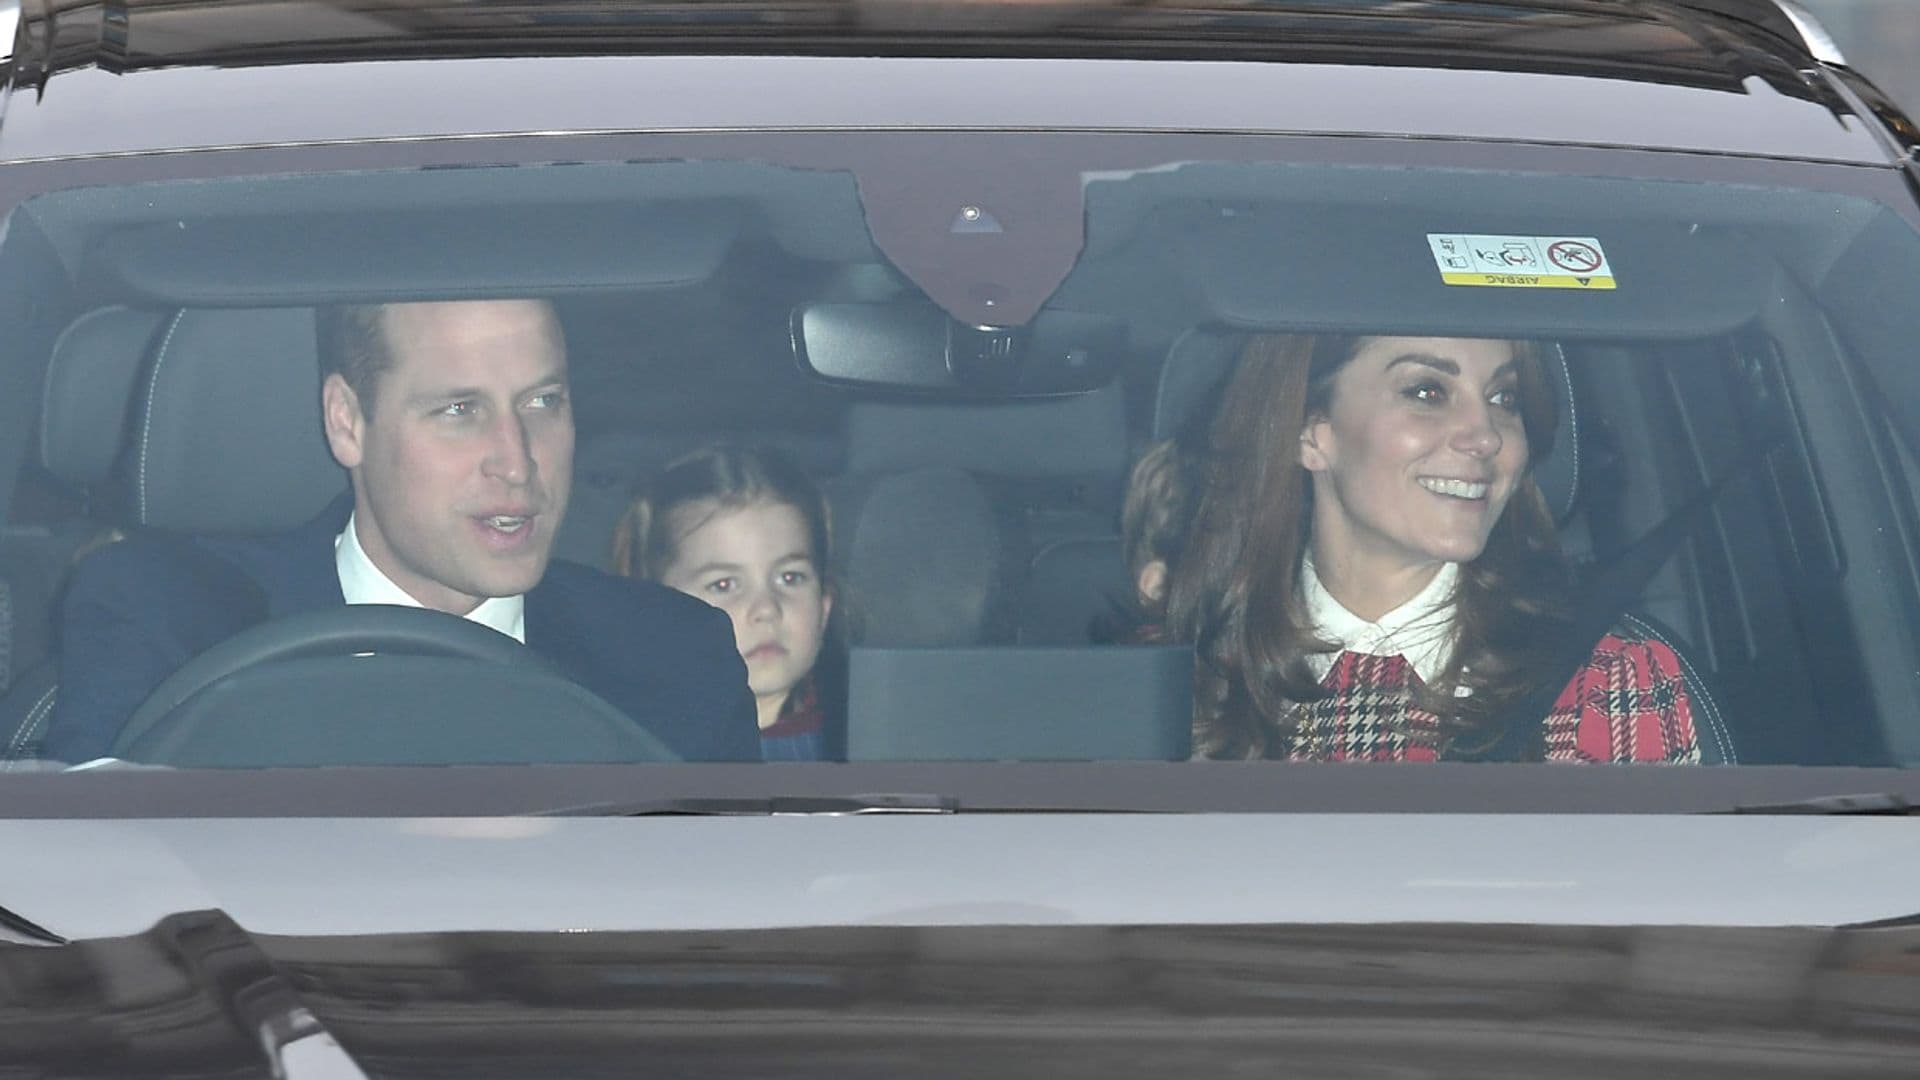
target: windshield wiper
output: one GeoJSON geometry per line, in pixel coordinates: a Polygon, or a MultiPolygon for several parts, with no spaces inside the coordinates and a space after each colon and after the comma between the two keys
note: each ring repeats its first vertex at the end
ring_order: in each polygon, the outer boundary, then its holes
{"type": "Polygon", "coordinates": [[[1864,794],[1823,796],[1777,804],[1741,805],[1721,813],[1766,815],[1898,816],[1908,816],[1920,811],[1903,796],[1891,793],[1868,793],[1864,794]]]}
{"type": "Polygon", "coordinates": [[[953,814],[959,812],[959,800],[948,796],[923,794],[877,794],[871,795],[831,796],[685,797],[642,801],[593,803],[538,812],[534,816],[835,816],[913,814],[953,814]]]}
{"type": "Polygon", "coordinates": [[[0,940],[14,944],[36,946],[55,946],[69,944],[67,939],[4,907],[0,907],[0,940]]]}

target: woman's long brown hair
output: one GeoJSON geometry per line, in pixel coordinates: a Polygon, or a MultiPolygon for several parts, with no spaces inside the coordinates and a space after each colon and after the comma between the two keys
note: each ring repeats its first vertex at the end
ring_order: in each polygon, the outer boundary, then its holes
{"type": "MultiPolygon", "coordinates": [[[[1294,705],[1324,696],[1306,661],[1311,653],[1329,651],[1333,645],[1316,639],[1296,588],[1310,529],[1311,484],[1299,457],[1300,436],[1310,419],[1326,415],[1335,374],[1353,357],[1367,338],[1259,334],[1249,340],[1199,447],[1204,484],[1187,544],[1172,572],[1168,598],[1168,636],[1195,645],[1195,754],[1219,758],[1286,757],[1292,746],[1294,705]]],[[[1529,467],[1479,558],[1464,566],[1456,593],[1456,644],[1448,666],[1416,703],[1442,718],[1441,740],[1462,746],[1492,737],[1490,727],[1533,688],[1562,620],[1567,578],[1552,519],[1529,467]]],[[[1533,462],[1549,453],[1554,432],[1554,406],[1536,348],[1515,341],[1521,417],[1533,462]]]]}

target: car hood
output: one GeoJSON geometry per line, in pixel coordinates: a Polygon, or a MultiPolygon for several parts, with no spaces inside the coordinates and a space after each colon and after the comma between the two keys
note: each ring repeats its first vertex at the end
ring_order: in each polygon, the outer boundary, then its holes
{"type": "Polygon", "coordinates": [[[643,1067],[669,1074],[895,1075],[898,1071],[1125,1076],[1253,1071],[1311,1075],[1607,1075],[1686,1068],[1691,1075],[1908,1075],[1920,1042],[1920,927],[1901,917],[1920,909],[1920,830],[1904,819],[1247,814],[777,818],[44,821],[0,823],[11,931],[0,946],[0,1063],[26,1061],[61,1075],[601,1075],[643,1067]]]}
{"type": "Polygon", "coordinates": [[[1245,814],[1023,814],[612,818],[204,819],[0,821],[7,870],[0,905],[68,940],[137,935],[175,912],[220,909],[256,933],[309,936],[458,931],[707,931],[817,926],[1342,923],[1433,922],[1608,925],[1847,926],[1920,913],[1920,830],[1910,818],[1679,815],[1245,814]]]}

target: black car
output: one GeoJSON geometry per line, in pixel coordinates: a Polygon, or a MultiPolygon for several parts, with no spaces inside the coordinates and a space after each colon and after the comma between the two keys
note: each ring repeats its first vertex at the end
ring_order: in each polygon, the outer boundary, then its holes
{"type": "Polygon", "coordinates": [[[0,1077],[689,1075],[1912,1076],[1920,1060],[1920,831],[1908,819],[1920,754],[1920,133],[1793,4],[1748,0],[1225,0],[1189,3],[933,2],[0,1],[0,557],[0,1077]],[[319,599],[291,599],[267,556],[317,536],[319,599]]]}

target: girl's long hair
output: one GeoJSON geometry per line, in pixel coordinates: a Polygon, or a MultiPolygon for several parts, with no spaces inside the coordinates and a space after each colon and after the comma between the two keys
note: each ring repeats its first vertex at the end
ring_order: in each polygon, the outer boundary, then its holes
{"type": "MultiPolygon", "coordinates": [[[[1327,414],[1334,377],[1368,339],[1336,336],[1258,335],[1249,340],[1208,427],[1185,436],[1205,463],[1193,524],[1170,581],[1167,620],[1169,637],[1195,645],[1195,753],[1216,758],[1287,757],[1294,739],[1294,706],[1325,696],[1308,665],[1309,653],[1332,651],[1333,645],[1315,638],[1297,586],[1310,535],[1312,491],[1308,473],[1299,460],[1300,438],[1309,420],[1327,414]]],[[[1537,349],[1530,343],[1514,342],[1521,419],[1528,438],[1530,464],[1478,558],[1463,567],[1456,593],[1456,645],[1445,670],[1415,703],[1440,717],[1442,742],[1462,746],[1489,739],[1491,726],[1532,689],[1564,617],[1567,576],[1548,506],[1531,476],[1531,463],[1549,453],[1554,433],[1554,404],[1537,349]]]]}

